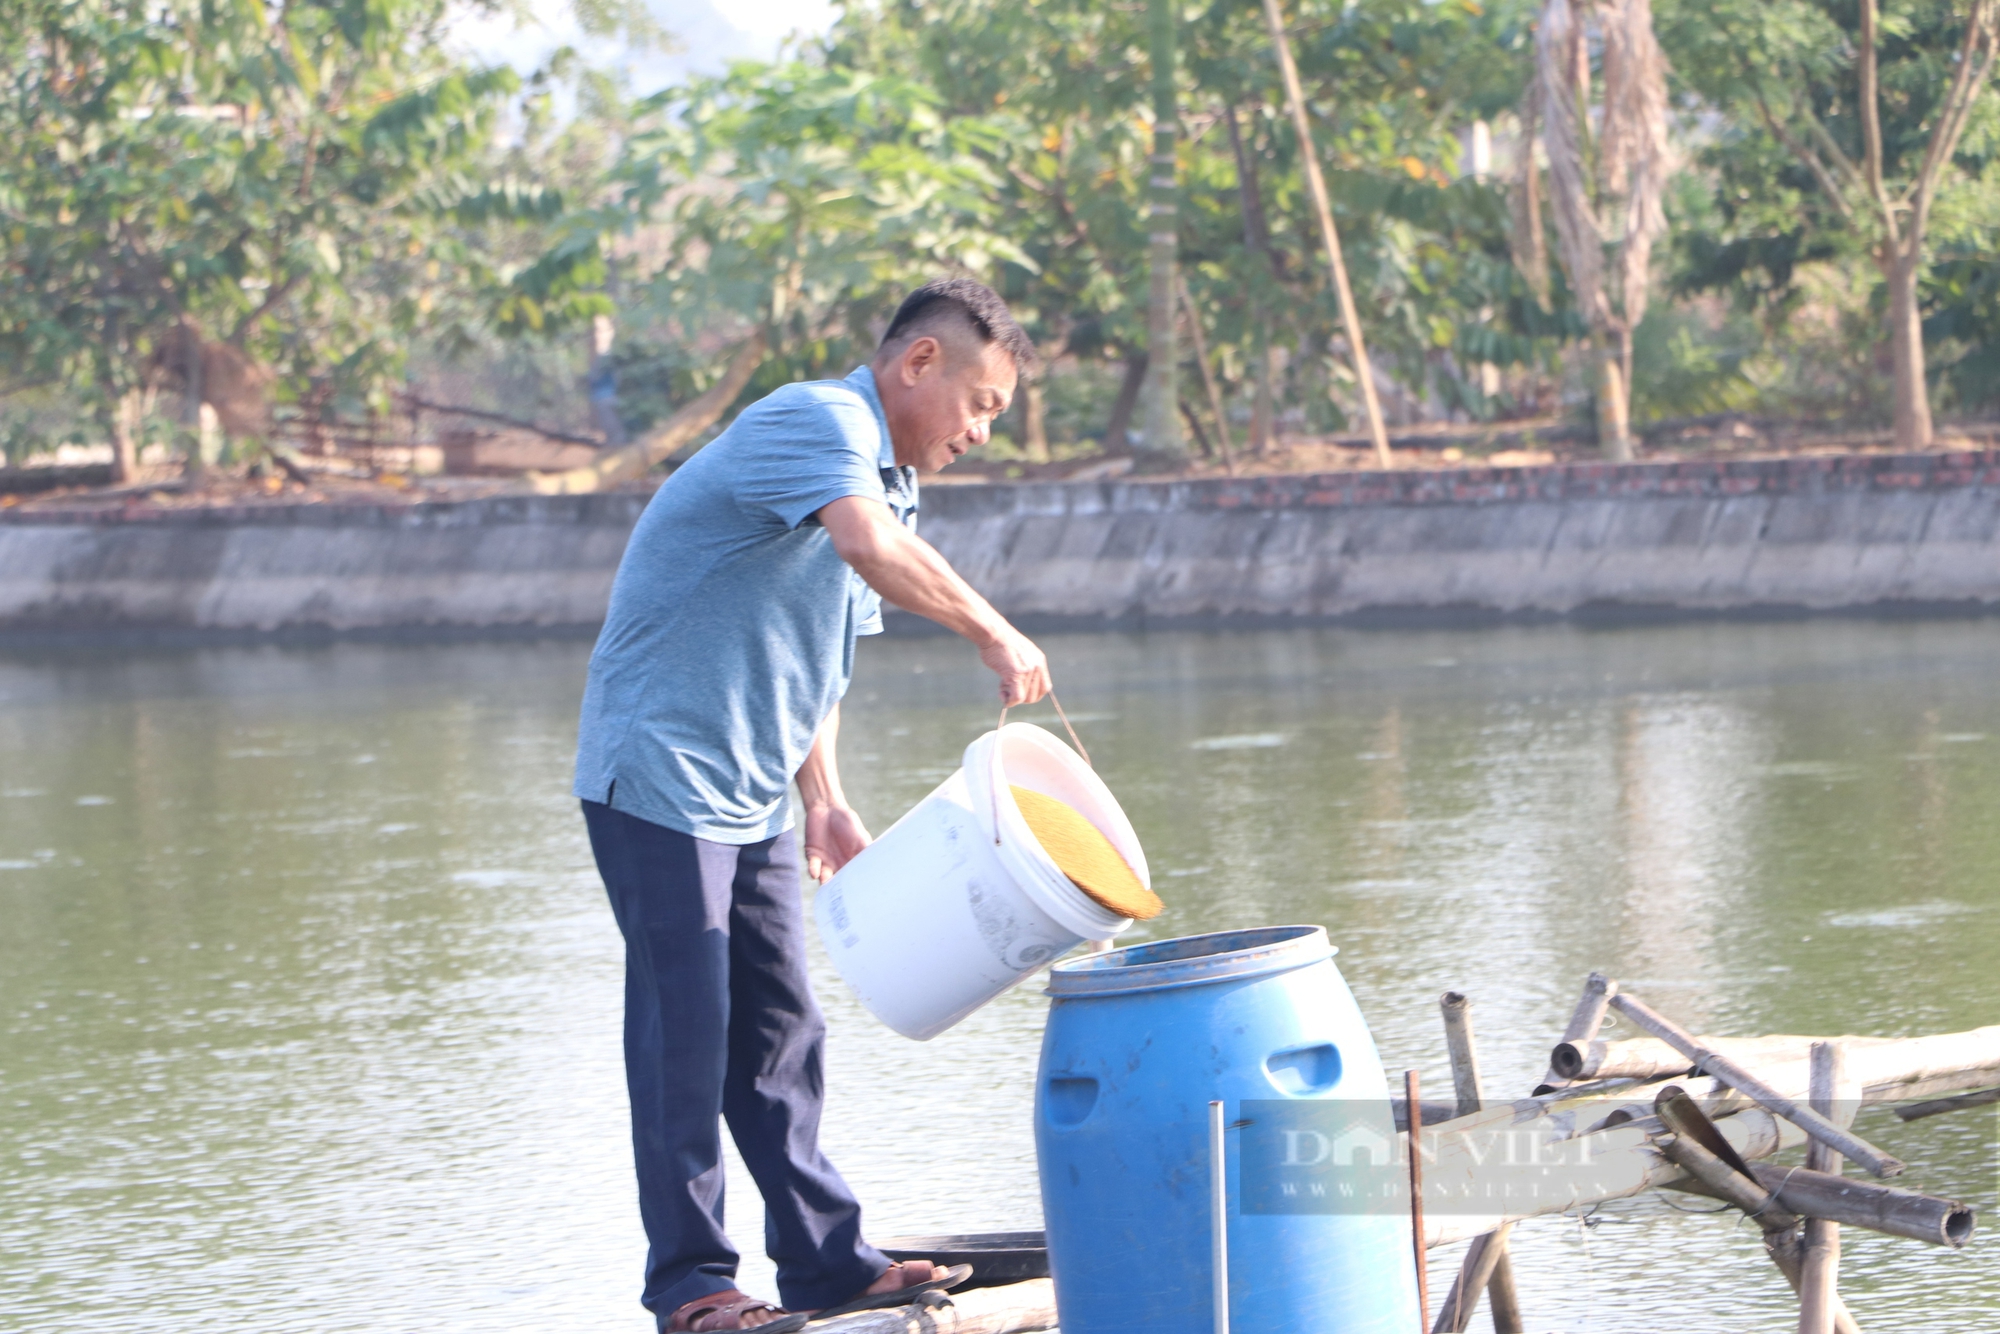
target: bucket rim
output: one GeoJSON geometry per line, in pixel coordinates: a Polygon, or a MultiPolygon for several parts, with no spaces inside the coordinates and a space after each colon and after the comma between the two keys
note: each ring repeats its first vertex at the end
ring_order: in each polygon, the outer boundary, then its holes
{"type": "Polygon", "coordinates": [[[1302,924],[1221,931],[1140,943],[1059,963],[1050,970],[1047,995],[1059,998],[1117,995],[1262,977],[1331,960],[1337,953],[1323,926],[1302,924]]]}
{"type": "Polygon", "coordinates": [[[1105,834],[1149,889],[1152,881],[1137,836],[1122,808],[1099,776],[1060,740],[1039,725],[1016,721],[977,737],[964,751],[962,769],[973,805],[974,818],[995,841],[1000,858],[1014,874],[1017,887],[1042,910],[1086,940],[1111,939],[1131,926],[1133,921],[1095,902],[1064,875],[1033,835],[1010,791],[998,791],[1012,780],[1006,772],[1006,748],[1011,744],[1026,745],[1050,758],[1099,805],[1112,828],[1108,830],[1087,811],[1079,811],[1105,834]]]}

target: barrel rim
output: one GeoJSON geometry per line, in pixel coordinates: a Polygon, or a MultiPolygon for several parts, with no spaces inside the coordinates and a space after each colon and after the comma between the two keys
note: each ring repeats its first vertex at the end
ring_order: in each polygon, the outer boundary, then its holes
{"type": "Polygon", "coordinates": [[[1300,924],[1204,933],[1136,944],[1060,963],[1050,970],[1047,994],[1059,998],[1117,995],[1256,978],[1331,960],[1337,953],[1323,926],[1300,924]],[[1181,952],[1202,942],[1222,942],[1233,940],[1243,942],[1233,947],[1191,954],[1181,952]],[[1169,957],[1133,961],[1133,956],[1156,955],[1173,950],[1169,957]]]}

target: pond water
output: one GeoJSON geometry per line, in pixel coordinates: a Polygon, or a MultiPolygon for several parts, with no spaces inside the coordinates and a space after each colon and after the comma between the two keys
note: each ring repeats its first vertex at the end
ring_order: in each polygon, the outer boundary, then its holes
{"type": "MultiPolygon", "coordinates": [[[[566,787],[585,644],[14,654],[0,670],[0,1330],[55,1331],[641,1331],[640,1260],[619,1052],[620,948],[566,787]]],[[[1099,768],[1135,820],[1169,909],[1130,940],[1266,923],[1324,922],[1391,1069],[1418,1066],[1434,1091],[1449,1084],[1435,997],[1449,986],[1472,996],[1490,1090],[1531,1088],[1587,971],[1601,967],[1691,1027],[1710,1032],[1918,1033],[2000,1023],[2000,624],[1827,622],[1653,628],[1054,636],[1047,640],[1062,694],[1099,768]]],[[[828,1149],[866,1201],[871,1236],[1038,1225],[1029,1108],[1044,1000],[1031,984],[928,1045],[904,1041],[872,1022],[816,959],[831,1027],[828,1149]]],[[[1677,1196],[1528,1224],[1515,1235],[1523,1304],[1535,1330],[1622,1332],[1689,1329],[1691,1296],[1705,1332],[1787,1328],[1794,1308],[1749,1228],[1677,1196]]],[[[842,737],[849,795],[878,830],[955,769],[962,746],[993,723],[989,680],[958,641],[915,638],[866,642],[842,737]]],[[[1954,1254],[1849,1231],[1842,1282],[1870,1332],[2000,1328],[2000,1237],[1954,1254]]],[[[1979,1111],[1907,1125],[1869,1112],[1860,1129],[1911,1162],[1910,1183],[1993,1207],[1996,1119],[1979,1111]]],[[[730,1217],[751,1291],[769,1291],[756,1195],[738,1170],[730,1217]]],[[[1434,1293],[1456,1265],[1457,1249],[1434,1255],[1434,1293]]]]}

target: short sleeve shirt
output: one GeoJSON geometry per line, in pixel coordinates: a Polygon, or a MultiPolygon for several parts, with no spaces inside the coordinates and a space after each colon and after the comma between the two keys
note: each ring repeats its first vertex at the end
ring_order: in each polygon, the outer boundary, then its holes
{"type": "Polygon", "coordinates": [[[661,486],[635,527],[615,578],[607,618],[591,659],[582,708],[574,793],[705,840],[738,845],[762,841],[791,827],[787,786],[851,679],[856,636],[881,630],[880,599],[840,557],[815,514],[832,501],[854,496],[886,504],[901,522],[914,529],[918,493],[914,469],[897,467],[872,373],[862,366],[843,380],[788,385],[750,407],[661,486]]]}

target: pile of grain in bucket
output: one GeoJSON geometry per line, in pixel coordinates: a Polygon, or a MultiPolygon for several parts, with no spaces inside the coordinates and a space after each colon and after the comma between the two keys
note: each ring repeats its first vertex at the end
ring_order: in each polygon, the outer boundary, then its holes
{"type": "Polygon", "coordinates": [[[1016,785],[1010,785],[1016,804],[1035,837],[1060,870],[1092,901],[1124,917],[1145,920],[1158,916],[1163,910],[1163,901],[1145,886],[1103,833],[1077,810],[1056,798],[1016,785]]]}

